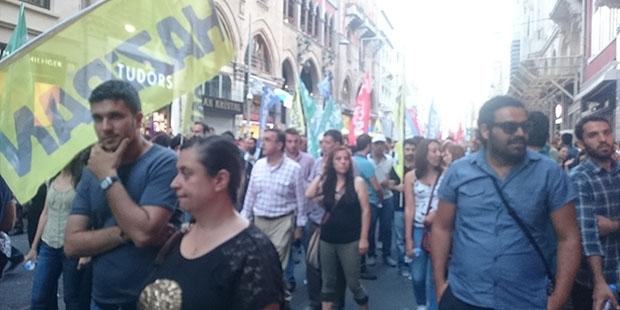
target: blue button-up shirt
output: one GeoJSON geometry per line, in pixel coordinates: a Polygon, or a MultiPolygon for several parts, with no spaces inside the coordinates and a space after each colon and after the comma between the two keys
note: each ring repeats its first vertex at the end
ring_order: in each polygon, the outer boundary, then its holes
{"type": "Polygon", "coordinates": [[[550,213],[561,208],[575,199],[575,194],[571,187],[567,176],[555,162],[541,155],[528,150],[523,162],[513,167],[505,179],[501,180],[487,162],[484,149],[455,162],[447,171],[439,189],[440,200],[452,203],[456,206],[455,220],[452,241],[452,255],[448,271],[448,282],[454,295],[465,302],[478,306],[499,309],[545,309],[547,301],[546,288],[548,284],[543,262],[514,220],[508,213],[492,182],[497,181],[509,204],[528,227],[541,249],[548,248],[550,243],[548,231],[551,224],[550,213]]]}
{"type": "MultiPolygon", "coordinates": [[[[593,162],[591,159],[587,159],[571,171],[570,178],[578,193],[578,201],[576,205],[577,217],[580,226],[583,251],[586,257],[603,256],[603,273],[607,283],[618,283],[620,279],[620,234],[610,234],[606,236],[600,236],[596,219],[597,214],[613,220],[620,220],[620,166],[614,161],[609,172],[593,162]]],[[[588,287],[592,287],[592,276],[588,264],[582,264],[577,274],[577,282],[588,287]]]]}

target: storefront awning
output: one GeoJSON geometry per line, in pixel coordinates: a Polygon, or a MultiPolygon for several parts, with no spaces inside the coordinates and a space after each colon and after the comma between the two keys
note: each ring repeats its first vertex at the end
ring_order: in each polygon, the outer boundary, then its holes
{"type": "Polygon", "coordinates": [[[620,75],[620,63],[614,61],[609,64],[599,73],[592,79],[586,83],[584,83],[579,93],[575,97],[575,101],[581,100],[583,98],[587,96],[602,85],[605,81],[613,81],[617,80],[620,75]]]}

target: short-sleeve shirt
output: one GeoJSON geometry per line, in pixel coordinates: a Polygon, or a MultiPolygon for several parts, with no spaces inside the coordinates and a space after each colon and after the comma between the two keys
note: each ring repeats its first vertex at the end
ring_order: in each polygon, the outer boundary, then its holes
{"type": "Polygon", "coordinates": [[[376,205],[380,204],[379,200],[378,195],[373,186],[371,182],[371,178],[375,176],[375,165],[364,156],[359,154],[355,154],[353,158],[354,167],[357,174],[363,178],[366,183],[368,189],[369,203],[376,205]]]}
{"type": "Polygon", "coordinates": [[[555,162],[541,155],[528,150],[522,162],[513,167],[505,179],[501,180],[487,162],[484,149],[453,163],[443,177],[438,193],[441,200],[453,203],[456,207],[454,227],[452,238],[452,255],[448,271],[448,282],[454,295],[465,302],[477,306],[498,309],[545,309],[547,301],[546,289],[547,281],[544,264],[515,221],[508,213],[492,182],[497,182],[504,194],[508,202],[527,226],[541,249],[549,247],[548,228],[551,224],[550,214],[577,198],[567,176],[555,162]]]}
{"type": "MultiPolygon", "coordinates": [[[[385,154],[384,158],[378,161],[376,160],[369,154],[368,159],[374,164],[376,168],[375,172],[378,182],[381,183],[386,180],[390,180],[390,172],[393,168],[394,164],[394,160],[386,155],[385,154]]],[[[392,190],[383,187],[383,194],[384,200],[393,196],[392,190]]]]}
{"type": "MultiPolygon", "coordinates": [[[[158,247],[146,247],[138,248],[131,241],[109,251],[93,257],[93,280],[92,295],[94,300],[99,303],[116,304],[134,302],[143,286],[144,281],[152,269],[153,262],[158,252],[158,247]]],[[[176,174],[176,156],[173,151],[164,148],[158,145],[153,145],[147,152],[143,154],[133,163],[121,166],[117,169],[118,175],[128,194],[134,202],[141,206],[145,205],[162,207],[173,212],[176,205],[176,195],[170,187],[172,181],[176,174]]],[[[105,193],[100,187],[100,182],[94,174],[88,169],[84,169],[81,180],[76,190],[76,197],[70,214],[84,215],[90,217],[90,225],[92,229],[99,229],[118,225],[107,202],[105,193]]]]}
{"type": "Polygon", "coordinates": [[[268,238],[258,229],[254,225],[249,227],[203,256],[193,259],[185,259],[180,252],[181,237],[171,246],[171,250],[162,264],[158,265],[146,283],[150,283],[144,290],[148,291],[155,279],[165,279],[176,282],[181,289],[182,309],[186,310],[193,309],[261,309],[270,304],[282,304],[284,297],[284,290],[281,267],[277,252],[268,238]]]}

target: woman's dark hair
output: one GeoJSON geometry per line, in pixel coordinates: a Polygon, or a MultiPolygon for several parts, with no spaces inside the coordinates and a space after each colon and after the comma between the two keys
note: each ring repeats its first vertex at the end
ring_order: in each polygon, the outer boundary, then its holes
{"type": "Polygon", "coordinates": [[[337,146],[334,150],[327,158],[325,169],[325,178],[322,185],[322,192],[324,196],[323,201],[325,210],[329,212],[336,205],[336,199],[335,195],[336,193],[337,173],[334,167],[333,161],[336,154],[343,151],[347,153],[350,161],[350,166],[345,175],[345,195],[341,198],[350,198],[350,195],[356,195],[354,184],[353,165],[351,153],[348,147],[344,146],[337,146]]]}
{"type": "Polygon", "coordinates": [[[233,204],[236,204],[238,196],[237,195],[243,173],[243,167],[238,147],[232,142],[225,138],[218,136],[210,136],[205,138],[201,137],[194,137],[188,140],[181,147],[181,151],[195,146],[200,162],[205,168],[208,175],[213,177],[221,170],[227,170],[230,176],[228,187],[228,194],[233,204]]]}
{"type": "MultiPolygon", "coordinates": [[[[82,172],[87,163],[90,153],[91,147],[88,147],[76,155],[63,169],[68,169],[70,173],[72,180],[72,184],[75,189],[81,178],[82,172]]],[[[52,182],[60,173],[59,171],[51,180],[52,182]]]]}
{"type": "MultiPolygon", "coordinates": [[[[417,178],[419,179],[425,176],[428,172],[429,166],[430,165],[427,158],[430,143],[435,143],[440,146],[439,141],[434,139],[425,139],[418,144],[415,150],[415,159],[414,163],[416,179],[417,178]]],[[[437,166],[438,171],[441,171],[441,166],[437,166]]]]}

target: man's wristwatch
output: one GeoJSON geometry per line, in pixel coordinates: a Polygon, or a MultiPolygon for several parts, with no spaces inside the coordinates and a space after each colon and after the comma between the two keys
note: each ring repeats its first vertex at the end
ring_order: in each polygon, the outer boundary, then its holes
{"type": "Polygon", "coordinates": [[[118,176],[114,175],[115,176],[109,176],[105,178],[100,181],[100,185],[101,189],[105,192],[107,189],[111,187],[113,183],[120,180],[118,176]]]}

